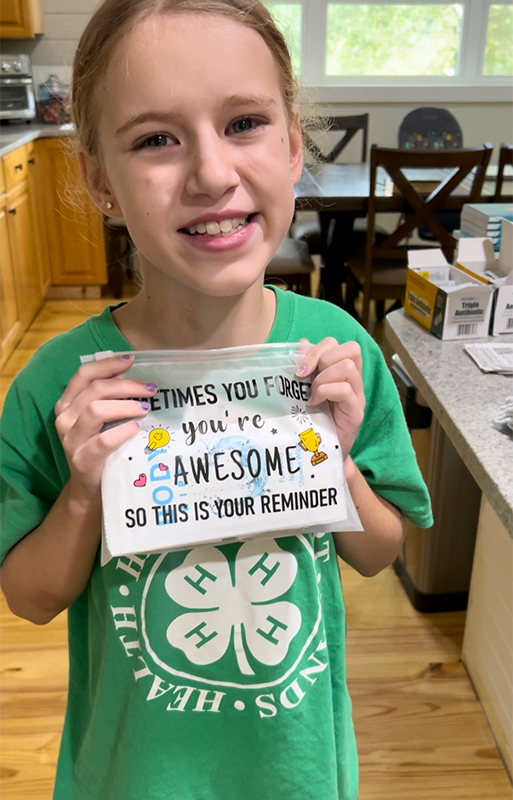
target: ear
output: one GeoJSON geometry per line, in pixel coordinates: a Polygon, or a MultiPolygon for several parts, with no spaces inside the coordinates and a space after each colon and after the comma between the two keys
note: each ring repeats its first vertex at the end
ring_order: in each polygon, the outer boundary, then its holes
{"type": "Polygon", "coordinates": [[[303,165],[303,140],[299,113],[297,107],[293,107],[293,118],[289,129],[290,165],[294,185],[298,183],[300,179],[303,165]]]}
{"type": "Polygon", "coordinates": [[[96,158],[91,155],[84,150],[79,150],[79,163],[82,180],[94,203],[104,215],[112,217],[121,217],[122,213],[104,171],[96,158]],[[108,208],[107,204],[112,204],[108,208]]]}

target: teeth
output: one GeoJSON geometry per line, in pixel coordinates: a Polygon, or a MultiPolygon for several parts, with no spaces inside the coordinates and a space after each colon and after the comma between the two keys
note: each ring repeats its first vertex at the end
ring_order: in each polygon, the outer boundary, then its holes
{"type": "Polygon", "coordinates": [[[208,221],[207,223],[199,223],[186,229],[189,234],[204,234],[206,233],[213,236],[232,233],[240,227],[246,225],[246,218],[233,218],[222,220],[220,223],[212,221],[208,221]]]}

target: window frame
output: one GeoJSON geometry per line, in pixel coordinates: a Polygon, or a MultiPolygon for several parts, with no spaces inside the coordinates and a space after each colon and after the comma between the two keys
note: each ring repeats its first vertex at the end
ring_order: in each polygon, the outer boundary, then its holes
{"type": "Polygon", "coordinates": [[[464,6],[458,75],[452,76],[383,77],[379,76],[328,76],[324,75],[327,13],[328,3],[353,4],[359,0],[278,0],[283,4],[297,4],[302,6],[302,30],[301,53],[302,72],[300,79],[301,85],[315,92],[319,102],[388,102],[398,101],[403,102],[513,102],[512,90],[513,78],[509,76],[487,76],[482,74],[484,62],[489,10],[490,5],[513,5],[513,0],[364,0],[369,3],[387,5],[444,5],[454,2],[464,6]]]}

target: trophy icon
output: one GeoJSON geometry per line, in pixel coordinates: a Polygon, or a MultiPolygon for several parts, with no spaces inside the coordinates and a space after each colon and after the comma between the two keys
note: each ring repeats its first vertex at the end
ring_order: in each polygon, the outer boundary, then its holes
{"type": "Polygon", "coordinates": [[[311,427],[299,434],[300,441],[299,444],[304,451],[309,451],[313,453],[311,460],[311,464],[314,466],[319,464],[328,459],[327,453],[319,452],[319,447],[322,441],[320,434],[315,432],[311,427]]]}

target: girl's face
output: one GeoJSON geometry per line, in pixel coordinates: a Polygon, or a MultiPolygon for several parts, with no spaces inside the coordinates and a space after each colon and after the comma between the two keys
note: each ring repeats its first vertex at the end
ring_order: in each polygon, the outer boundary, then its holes
{"type": "Polygon", "coordinates": [[[97,91],[100,142],[104,180],[94,173],[93,160],[85,156],[86,172],[95,197],[103,210],[107,201],[115,203],[111,215],[123,217],[142,258],[145,274],[157,277],[172,288],[178,284],[211,296],[239,295],[258,282],[290,225],[294,206],[294,184],[299,180],[302,164],[301,134],[297,120],[290,126],[282,96],[277,67],[262,37],[255,31],[227,18],[181,13],[154,17],[139,25],[122,44],[97,91]]]}

